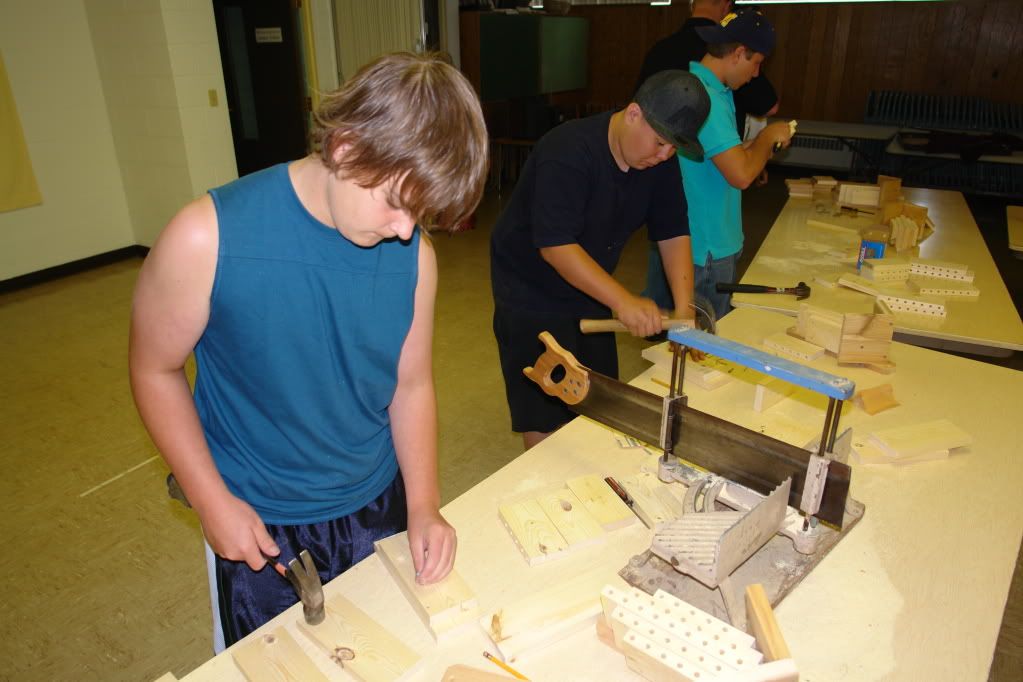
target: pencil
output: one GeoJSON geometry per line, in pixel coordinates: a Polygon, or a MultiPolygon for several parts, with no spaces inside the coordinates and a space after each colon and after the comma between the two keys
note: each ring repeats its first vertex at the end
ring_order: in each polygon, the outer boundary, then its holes
{"type": "Polygon", "coordinates": [[[483,654],[487,659],[510,674],[517,679],[524,680],[528,680],[529,679],[514,669],[490,654],[490,653],[484,650],[483,654]]]}

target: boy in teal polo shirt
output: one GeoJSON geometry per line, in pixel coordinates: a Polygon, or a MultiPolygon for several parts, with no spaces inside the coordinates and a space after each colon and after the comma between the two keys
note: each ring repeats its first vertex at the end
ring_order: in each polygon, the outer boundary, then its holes
{"type": "Polygon", "coordinates": [[[729,295],[716,292],[716,283],[734,281],[737,260],[743,245],[741,194],[762,172],[776,145],[786,148],[792,139],[788,123],[781,122],[767,125],[755,139],[744,144],[736,131],[733,91],[747,83],[759,73],[761,63],[774,47],[776,35],[770,23],[758,11],[727,15],[719,25],[700,27],[696,30],[707,43],[707,53],[700,62],[690,62],[690,72],[704,84],[710,98],[710,113],[697,138],[705,150],[704,160],[700,163],[679,155],[686,197],[689,197],[689,214],[694,262],[695,292],[711,301],[718,319],[730,310],[729,295]]]}

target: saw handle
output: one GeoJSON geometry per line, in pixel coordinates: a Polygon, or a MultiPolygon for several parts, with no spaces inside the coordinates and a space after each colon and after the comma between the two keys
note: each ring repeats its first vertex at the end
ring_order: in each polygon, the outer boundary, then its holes
{"type": "MultiPolygon", "coordinates": [[[[625,324],[616,319],[581,319],[579,324],[580,332],[585,333],[616,332],[627,332],[629,331],[625,324]]],[[[676,319],[662,318],[662,331],[681,327],[688,328],[694,328],[695,324],[693,320],[687,319],[676,319]]]]}
{"type": "Polygon", "coordinates": [[[589,371],[579,363],[571,353],[559,345],[549,332],[545,331],[538,334],[546,349],[537,359],[533,367],[527,367],[522,370],[528,378],[538,384],[546,394],[557,398],[570,405],[579,404],[589,392],[589,371]],[[564,376],[557,380],[552,377],[560,369],[564,371],[564,376]]]}

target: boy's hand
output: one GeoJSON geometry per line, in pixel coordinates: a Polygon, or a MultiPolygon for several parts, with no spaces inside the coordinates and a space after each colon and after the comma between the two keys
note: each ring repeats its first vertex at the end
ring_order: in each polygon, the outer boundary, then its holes
{"type": "Polygon", "coordinates": [[[267,563],[266,556],[276,557],[280,555],[280,550],[267,531],[263,521],[248,503],[232,495],[227,495],[207,510],[200,512],[200,519],[206,540],[217,555],[232,561],[245,561],[253,571],[260,571],[267,563]]]}
{"type": "MultiPolygon", "coordinates": [[[[692,321],[694,330],[699,328],[696,322],[696,312],[691,306],[684,309],[675,309],[673,313],[673,318],[678,319],[684,319],[692,321]]],[[[687,351],[690,357],[695,361],[702,361],[705,357],[705,353],[694,348],[687,347],[687,351]]]]}
{"type": "Polygon", "coordinates": [[[656,303],[650,299],[637,296],[630,296],[629,300],[614,310],[616,316],[629,330],[635,336],[644,338],[662,332],[661,312],[656,303]]]}
{"type": "Polygon", "coordinates": [[[408,524],[408,539],[412,558],[416,573],[416,582],[421,585],[434,583],[446,577],[453,567],[457,543],[456,533],[436,509],[424,511],[409,511],[408,524]]]}

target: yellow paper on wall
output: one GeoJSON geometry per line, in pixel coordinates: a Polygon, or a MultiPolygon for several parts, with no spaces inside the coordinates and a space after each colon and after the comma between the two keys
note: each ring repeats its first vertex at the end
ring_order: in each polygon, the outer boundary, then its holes
{"type": "Polygon", "coordinates": [[[2,55],[0,55],[0,211],[8,211],[40,204],[42,200],[35,178],[7,74],[2,55]]]}

